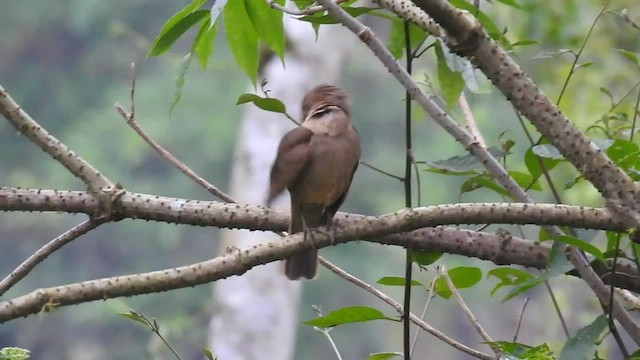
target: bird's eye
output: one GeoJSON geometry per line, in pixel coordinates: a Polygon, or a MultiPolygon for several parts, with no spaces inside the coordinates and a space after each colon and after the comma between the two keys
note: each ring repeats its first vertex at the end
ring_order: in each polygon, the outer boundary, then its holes
{"type": "Polygon", "coordinates": [[[323,107],[313,112],[312,117],[318,118],[323,116],[331,112],[333,108],[329,107],[323,107]]]}

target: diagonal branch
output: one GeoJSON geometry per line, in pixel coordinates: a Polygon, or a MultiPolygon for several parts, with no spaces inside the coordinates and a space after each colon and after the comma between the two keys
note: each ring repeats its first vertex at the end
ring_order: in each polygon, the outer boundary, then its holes
{"type": "Polygon", "coordinates": [[[619,168],[578,129],[537,86],[533,80],[527,76],[520,66],[489,36],[484,32],[481,26],[471,14],[454,8],[447,0],[413,0],[417,5],[436,20],[449,34],[444,39],[448,46],[458,54],[472,60],[505,96],[575,167],[581,173],[596,187],[607,200],[619,203],[634,213],[627,217],[631,227],[637,226],[640,217],[637,213],[640,207],[637,201],[637,196],[640,192],[640,186],[634,182],[619,168]]]}
{"type": "Polygon", "coordinates": [[[37,265],[43,261],[54,252],[70,242],[94,229],[105,221],[93,221],[89,219],[63,233],[39,249],[25,260],[19,266],[0,282],[0,296],[3,294],[19,281],[30,273],[37,265]]]}
{"type": "Polygon", "coordinates": [[[92,190],[97,190],[103,188],[112,189],[114,184],[90,164],[83,159],[44,129],[21,108],[0,84],[0,113],[19,131],[66,168],[75,176],[81,179],[92,190]]]}

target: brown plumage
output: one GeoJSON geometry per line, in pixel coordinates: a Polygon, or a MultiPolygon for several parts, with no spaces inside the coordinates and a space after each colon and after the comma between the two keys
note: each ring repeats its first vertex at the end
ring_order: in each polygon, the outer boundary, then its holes
{"type": "MultiPolygon", "coordinates": [[[[324,225],[331,226],[333,217],[344,201],[359,161],[361,151],[359,138],[350,118],[350,101],[348,95],[338,87],[323,84],[315,87],[306,94],[302,102],[302,115],[304,120],[301,126],[289,131],[281,140],[275,161],[271,170],[268,204],[287,188],[291,196],[291,220],[289,228],[290,234],[304,231],[306,240],[309,229],[324,225]]],[[[315,277],[317,269],[317,250],[313,249],[285,260],[285,275],[293,281],[303,277],[310,279],[315,277]]]]}

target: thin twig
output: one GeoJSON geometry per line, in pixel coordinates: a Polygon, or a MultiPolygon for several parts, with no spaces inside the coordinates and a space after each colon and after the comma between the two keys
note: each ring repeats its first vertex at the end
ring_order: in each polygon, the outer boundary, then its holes
{"type": "Polygon", "coordinates": [[[144,132],[142,128],[137,123],[135,119],[135,64],[132,64],[132,80],[130,93],[131,109],[129,113],[118,103],[115,104],[115,108],[129,126],[154,150],[165,160],[184,174],[189,178],[215,196],[224,201],[234,203],[235,201],[228,195],[220,190],[215,186],[196,173],[183,163],[144,132]]]}
{"type": "MultiPolygon", "coordinates": [[[[290,15],[297,16],[313,15],[313,14],[324,11],[323,7],[319,5],[311,5],[302,10],[296,9],[290,9],[286,7],[275,2],[275,0],[266,0],[270,7],[277,10],[290,15]]],[[[335,4],[340,4],[348,0],[337,0],[335,4]]]]}
{"type": "MultiPolygon", "coordinates": [[[[338,360],[342,360],[342,357],[339,350],[332,337],[330,334],[330,332],[332,328],[327,328],[314,326],[314,330],[318,331],[324,334],[324,335],[327,339],[332,347],[338,359],[338,360]]],[[[315,305],[312,305],[312,308],[316,314],[320,317],[324,316],[319,306],[315,305]]]]}
{"type": "MultiPolygon", "coordinates": [[[[384,293],[367,283],[348,273],[320,256],[319,260],[322,265],[326,268],[347,281],[367,291],[383,301],[395,309],[401,316],[405,313],[402,305],[384,293]]],[[[411,321],[418,326],[442,341],[459,350],[466,353],[471,356],[481,359],[490,360],[495,358],[490,355],[468,347],[449,337],[419,318],[413,314],[409,313],[411,321]]]]}
{"type": "Polygon", "coordinates": [[[514,336],[512,342],[516,342],[518,337],[522,322],[526,308],[530,299],[529,297],[526,297],[521,310],[517,324],[514,336]]]}
{"type": "MultiPolygon", "coordinates": [[[[433,294],[434,293],[435,281],[431,281],[429,286],[427,300],[425,304],[424,308],[420,317],[420,319],[424,321],[426,314],[428,308],[430,303],[431,299],[435,297],[433,294]]],[[[413,355],[419,336],[422,333],[419,331],[417,331],[414,338],[411,348],[411,354],[413,355]]]]}
{"type": "MultiPolygon", "coordinates": [[[[467,317],[481,337],[487,342],[492,343],[494,342],[486,331],[479,322],[475,316],[466,304],[453,282],[449,276],[444,265],[440,265],[436,267],[438,274],[444,278],[450,290],[455,297],[460,307],[467,316],[467,317]]],[[[493,345],[489,345],[496,354],[500,355],[500,350],[493,345]]]]}
{"type": "Polygon", "coordinates": [[[380,169],[364,161],[360,161],[360,164],[373,170],[377,172],[403,182],[404,180],[404,178],[400,177],[380,169]]]}
{"type": "Polygon", "coordinates": [[[98,220],[94,221],[90,220],[85,220],[84,222],[68,230],[59,236],[50,241],[39,249],[25,260],[6,277],[0,282],[0,296],[2,295],[18,282],[30,273],[37,265],[43,261],[54,252],[73,240],[94,229],[102,223],[98,220]]]}

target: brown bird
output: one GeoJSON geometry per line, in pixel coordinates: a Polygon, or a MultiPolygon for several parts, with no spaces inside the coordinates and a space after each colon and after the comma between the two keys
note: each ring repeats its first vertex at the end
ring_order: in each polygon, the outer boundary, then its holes
{"type": "MultiPolygon", "coordinates": [[[[304,238],[313,241],[311,229],[324,225],[333,232],[333,218],[345,199],[358,164],[361,151],[359,137],[350,119],[350,100],[345,91],[335,86],[323,84],[315,87],[306,94],[302,102],[303,124],[285,134],[279,145],[276,158],[271,170],[268,205],[287,188],[291,198],[291,218],[289,228],[289,235],[304,231],[304,238]]],[[[317,269],[317,251],[315,248],[285,260],[285,275],[292,280],[297,280],[303,277],[310,279],[315,277],[317,269]]]]}

